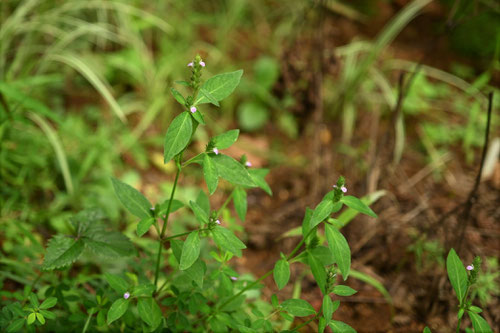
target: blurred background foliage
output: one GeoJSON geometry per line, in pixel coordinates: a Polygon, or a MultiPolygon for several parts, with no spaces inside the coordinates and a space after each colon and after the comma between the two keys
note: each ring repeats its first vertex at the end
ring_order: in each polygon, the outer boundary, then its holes
{"type": "MultiPolygon", "coordinates": [[[[245,73],[237,92],[216,111],[210,112],[207,121],[216,133],[200,132],[200,139],[239,126],[250,139],[265,136],[270,143],[269,151],[247,142],[250,152],[270,166],[286,162],[307,168],[307,161],[288,156],[285,147],[301,143],[310,133],[313,111],[319,102],[323,105],[325,123],[336,123],[335,148],[340,157],[354,157],[360,176],[368,172],[368,165],[362,161],[370,142],[356,140],[356,129],[361,118],[375,112],[381,119],[392,117],[398,95],[397,74],[403,72],[409,75],[417,69],[395,128],[394,163],[399,163],[408,144],[408,135],[417,139],[411,143],[433,165],[440,165],[452,149],[460,149],[469,165],[477,160],[485,126],[486,90],[496,90],[496,109],[498,104],[500,37],[500,5],[494,0],[460,0],[425,1],[385,0],[322,1],[302,0],[218,0],[214,1],[176,0],[147,1],[141,0],[2,0],[0,5],[0,223],[1,263],[10,267],[1,272],[0,279],[25,283],[37,274],[21,261],[39,263],[46,238],[54,233],[68,230],[68,218],[84,208],[99,206],[114,225],[132,233],[135,226],[128,224],[122,208],[113,193],[110,176],[115,175],[149,195],[153,200],[164,197],[170,185],[170,167],[161,163],[163,135],[172,117],[180,111],[169,91],[174,81],[188,76],[186,64],[199,52],[207,64],[204,75],[243,68],[245,73]],[[418,65],[434,40],[432,34],[445,37],[441,46],[453,59],[430,52],[435,61],[418,65]],[[314,36],[319,33],[318,22],[329,22],[334,32],[324,29],[321,47],[316,46],[314,36]],[[406,27],[423,11],[418,28],[404,34],[406,27]],[[315,94],[317,72],[324,73],[320,77],[322,94],[315,94]],[[319,66],[314,57],[321,53],[319,66]],[[390,48],[395,39],[399,47],[390,48]]],[[[425,258],[424,251],[443,254],[437,243],[423,243],[413,248],[419,258],[425,258]]],[[[191,179],[180,196],[192,195],[198,180],[191,179]]],[[[497,116],[493,121],[493,129],[499,128],[497,116]]],[[[441,169],[435,168],[435,176],[439,178],[441,169]]]]}

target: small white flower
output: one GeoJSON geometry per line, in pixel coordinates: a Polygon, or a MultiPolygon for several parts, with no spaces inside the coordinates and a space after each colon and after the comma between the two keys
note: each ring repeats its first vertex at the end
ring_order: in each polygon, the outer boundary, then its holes
{"type": "Polygon", "coordinates": [[[128,291],[124,293],[123,297],[124,299],[128,299],[130,297],[130,293],[128,291]]]}
{"type": "Polygon", "coordinates": [[[214,146],[213,151],[217,156],[219,153],[219,152],[217,148],[215,147],[214,146]]]}

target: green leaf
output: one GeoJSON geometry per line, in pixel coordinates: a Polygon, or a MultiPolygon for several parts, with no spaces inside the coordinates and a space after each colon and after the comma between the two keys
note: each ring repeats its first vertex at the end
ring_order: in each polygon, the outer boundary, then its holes
{"type": "Polygon", "coordinates": [[[215,164],[217,168],[219,176],[236,185],[240,185],[248,187],[255,187],[256,185],[246,168],[241,164],[232,158],[226,155],[219,154],[212,157],[212,160],[215,164]]]}
{"type": "Polygon", "coordinates": [[[140,284],[134,288],[133,295],[136,296],[152,296],[152,295],[156,288],[153,284],[149,283],[143,283],[145,284],[140,284]]]}
{"type": "Polygon", "coordinates": [[[112,289],[113,289],[121,295],[122,295],[128,290],[129,286],[129,284],[125,279],[118,275],[107,273],[105,273],[104,276],[105,279],[108,283],[112,289]]]}
{"type": "Polygon", "coordinates": [[[201,88],[205,91],[205,94],[202,93],[194,104],[196,105],[210,102],[209,98],[206,97],[206,93],[210,94],[212,99],[217,101],[221,101],[227,97],[232,93],[239,83],[244,70],[239,70],[237,71],[220,74],[210,78],[203,84],[201,88]]]}
{"type": "Polygon", "coordinates": [[[482,309],[476,306],[470,306],[469,309],[469,311],[471,311],[475,313],[481,313],[482,311],[482,309]]]}
{"type": "Polygon", "coordinates": [[[66,237],[62,235],[56,235],[49,241],[46,254],[44,260],[42,267],[43,270],[51,270],[64,267],[69,265],[76,261],[81,254],[84,248],[84,243],[82,239],[77,239],[66,237]]]}
{"type": "Polygon", "coordinates": [[[204,212],[208,215],[210,214],[210,203],[209,198],[206,193],[202,190],[201,189],[196,199],[196,203],[202,208],[204,212]]]}
{"type": "Polygon", "coordinates": [[[156,220],[152,217],[150,217],[148,218],[142,219],[137,225],[137,229],[136,231],[138,236],[141,237],[146,233],[154,222],[156,220]]]}
{"type": "Polygon", "coordinates": [[[213,95],[203,88],[201,88],[199,92],[211,103],[218,107],[220,106],[217,100],[213,95]]]}
{"type": "MultiPolygon", "coordinates": [[[[170,213],[172,213],[183,207],[184,207],[184,203],[178,200],[174,199],[173,198],[172,203],[170,209],[170,213]]],[[[157,212],[157,216],[160,216],[165,215],[167,210],[168,210],[168,207],[170,200],[168,199],[161,204],[160,203],[159,212],[157,212]]]]}
{"type": "Polygon", "coordinates": [[[233,200],[234,206],[237,213],[240,219],[244,222],[245,220],[246,215],[247,211],[247,195],[246,191],[242,188],[238,187],[234,189],[233,200]]]}
{"type": "Polygon", "coordinates": [[[203,281],[206,270],[206,264],[199,258],[197,259],[193,265],[183,272],[193,281],[201,288],[203,288],[203,281]]]}
{"type": "Polygon", "coordinates": [[[226,132],[217,136],[213,137],[211,141],[212,141],[213,145],[219,149],[220,150],[229,148],[233,143],[237,141],[239,135],[239,131],[238,129],[234,129],[226,132]]]}
{"type": "Polygon", "coordinates": [[[36,317],[37,319],[42,325],[45,324],[45,320],[44,316],[40,313],[36,313],[36,317]]]}
{"type": "Polygon", "coordinates": [[[55,297],[49,297],[43,302],[42,303],[39,307],[39,309],[48,309],[54,307],[57,303],[57,298],[55,297]]]}
{"type": "Polygon", "coordinates": [[[328,324],[332,331],[336,333],[356,333],[356,329],[355,331],[352,327],[345,323],[340,321],[332,320],[328,323],[328,324]]]}
{"type": "Polygon", "coordinates": [[[429,327],[426,326],[423,331],[423,333],[432,333],[429,327]]]}
{"type": "Polygon", "coordinates": [[[162,318],[162,313],[160,308],[156,302],[151,296],[146,298],[139,298],[138,301],[137,307],[140,318],[153,329],[155,329],[160,325],[162,318]]]}
{"type": "Polygon", "coordinates": [[[25,318],[19,318],[15,320],[7,327],[7,332],[9,333],[14,332],[18,332],[24,326],[25,318]]]}
{"type": "Polygon", "coordinates": [[[200,110],[195,111],[197,112],[191,113],[191,115],[199,124],[204,125],[206,124],[204,119],[203,114],[200,110]]]}
{"type": "Polygon", "coordinates": [[[220,226],[216,226],[212,231],[213,238],[216,244],[220,247],[230,252],[239,257],[243,256],[242,255],[241,250],[246,248],[245,244],[240,240],[229,230],[220,226]]]}
{"type": "Polygon", "coordinates": [[[39,303],[37,295],[33,293],[31,293],[28,297],[29,300],[31,305],[35,308],[39,307],[39,303]]]}
{"type": "Polygon", "coordinates": [[[334,311],[333,308],[333,304],[331,299],[329,295],[324,295],[322,305],[323,316],[329,321],[332,317],[334,311]]]}
{"type": "Polygon", "coordinates": [[[342,285],[335,285],[333,289],[333,293],[339,296],[351,296],[358,292],[357,291],[348,286],[342,285]]]}
{"type": "Polygon", "coordinates": [[[318,333],[323,333],[326,327],[327,323],[326,319],[324,317],[320,317],[318,323],[318,333]]]}
{"type": "Polygon", "coordinates": [[[288,261],[284,260],[285,259],[281,259],[276,262],[273,272],[274,282],[275,280],[276,284],[280,290],[288,283],[290,276],[290,269],[288,261]]]}
{"type": "Polygon", "coordinates": [[[30,313],[27,319],[27,324],[30,325],[34,323],[36,319],[36,313],[32,312],[31,315],[30,313]]]}
{"type": "Polygon", "coordinates": [[[212,159],[208,154],[204,154],[203,165],[203,170],[204,176],[210,195],[211,195],[216,191],[218,183],[218,171],[216,166],[212,159]]]}
{"type": "Polygon", "coordinates": [[[302,317],[316,314],[315,310],[314,309],[307,301],[300,299],[289,299],[284,301],[281,305],[285,311],[286,311],[292,315],[298,317],[302,317]]]}
{"type": "Polygon", "coordinates": [[[331,214],[333,206],[333,202],[330,200],[324,200],[317,205],[312,215],[311,219],[309,223],[309,230],[306,231],[308,231],[313,228],[324,220],[331,214]]]}
{"type": "Polygon", "coordinates": [[[326,237],[328,242],[329,247],[342,274],[344,281],[347,279],[349,274],[351,261],[351,255],[349,246],[347,241],[337,228],[329,224],[325,224],[326,237]]]}
{"type": "Polygon", "coordinates": [[[119,232],[108,231],[103,227],[99,228],[96,228],[92,234],[87,237],[83,238],[86,246],[97,255],[113,258],[118,258],[124,256],[129,256],[135,254],[136,252],[135,248],[128,238],[119,232]]]}
{"type": "Polygon", "coordinates": [[[314,210],[313,210],[308,207],[306,207],[306,209],[304,217],[302,223],[302,233],[303,237],[306,237],[311,229],[312,229],[310,226],[311,218],[314,212],[314,210]]]}
{"type": "Polygon", "coordinates": [[[165,164],[170,161],[173,157],[183,151],[186,147],[190,141],[193,129],[192,120],[191,115],[187,112],[183,112],[174,118],[167,131],[164,142],[164,162],[165,164]]]}
{"type": "Polygon", "coordinates": [[[123,298],[119,298],[112,304],[108,312],[107,317],[107,324],[109,325],[124,315],[127,310],[129,305],[129,301],[128,300],[123,298]]]}
{"type": "Polygon", "coordinates": [[[271,189],[265,180],[265,176],[269,173],[269,169],[262,168],[258,169],[254,168],[249,168],[248,171],[252,179],[257,186],[263,190],[269,195],[272,195],[272,191],[271,189]]]}
{"type": "Polygon", "coordinates": [[[201,207],[195,202],[194,201],[190,201],[190,206],[195,215],[197,220],[201,223],[205,223],[205,224],[209,222],[209,217],[205,210],[201,207]]]}
{"type": "Polygon", "coordinates": [[[457,254],[454,249],[451,249],[447,257],[446,265],[449,279],[456,293],[459,302],[461,302],[465,296],[466,291],[467,287],[467,279],[468,279],[466,270],[457,254]]]}
{"type": "Polygon", "coordinates": [[[171,92],[173,96],[176,100],[177,102],[183,106],[185,106],[186,102],[184,98],[181,93],[174,88],[171,88],[171,92]]]}
{"type": "Polygon", "coordinates": [[[151,211],[152,205],[147,198],[144,197],[141,193],[131,186],[120,181],[114,178],[111,178],[115,192],[120,201],[127,209],[131,213],[137,217],[143,219],[151,217],[151,211]]]}
{"type": "Polygon", "coordinates": [[[493,331],[485,319],[481,316],[480,315],[470,311],[468,311],[469,319],[470,317],[474,330],[474,332],[479,333],[486,333],[493,332],[493,331]]]}
{"type": "Polygon", "coordinates": [[[200,240],[198,231],[194,231],[189,234],[184,243],[180,263],[180,267],[179,265],[180,270],[185,270],[192,266],[193,264],[198,258],[200,254],[200,240]]]}
{"type": "Polygon", "coordinates": [[[308,263],[311,269],[313,275],[319,287],[323,294],[327,293],[326,292],[325,290],[326,280],[326,271],[323,265],[312,253],[308,251],[308,263]]]}
{"type": "Polygon", "coordinates": [[[340,202],[344,203],[347,206],[359,212],[372,217],[377,218],[377,215],[364,203],[359,199],[353,196],[345,196],[340,199],[340,202]]]}
{"type": "Polygon", "coordinates": [[[40,309],[39,311],[46,319],[50,319],[51,320],[56,318],[56,315],[52,312],[46,310],[40,309]]]}

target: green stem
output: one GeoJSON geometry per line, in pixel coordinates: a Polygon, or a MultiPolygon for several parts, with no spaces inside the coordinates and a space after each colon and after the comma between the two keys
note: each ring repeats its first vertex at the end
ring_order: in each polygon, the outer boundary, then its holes
{"type": "Polygon", "coordinates": [[[229,203],[234,195],[235,190],[233,188],[233,190],[229,196],[227,198],[223,204],[217,211],[216,218],[217,218],[226,207],[229,203]]]}
{"type": "Polygon", "coordinates": [[[196,229],[191,231],[178,234],[164,238],[162,239],[164,240],[161,241],[166,242],[172,239],[184,236],[196,231],[207,231],[211,229],[205,228],[201,229],[196,229]]]}
{"type": "MultiPolygon", "coordinates": [[[[468,281],[468,285],[466,291],[466,292],[463,299],[460,301],[459,310],[463,308],[465,312],[464,306],[466,303],[470,289],[470,286],[468,281]]],[[[459,333],[460,331],[461,322],[464,314],[462,314],[462,317],[458,319],[457,327],[456,329],[456,333],[459,333]]]]}
{"type": "Polygon", "coordinates": [[[182,164],[183,167],[188,165],[192,163],[193,163],[193,161],[197,158],[199,158],[197,157],[203,153],[199,153],[201,154],[198,154],[188,160],[182,164]]]}
{"type": "Polygon", "coordinates": [[[161,254],[163,247],[163,239],[167,228],[168,220],[170,215],[171,207],[173,199],[181,170],[181,168],[179,164],[178,166],[175,178],[174,183],[170,197],[169,203],[168,205],[166,214],[160,236],[158,244],[159,244],[157,258],[155,268],[155,276],[154,283],[155,287],[157,286],[160,264],[161,254]]]}
{"type": "Polygon", "coordinates": [[[90,323],[92,317],[92,313],[89,313],[88,317],[83,328],[82,333],[85,333],[87,330],[90,323]]]}
{"type": "Polygon", "coordinates": [[[305,322],[299,325],[294,328],[293,327],[293,331],[299,331],[297,330],[307,325],[318,317],[320,312],[322,311],[318,311],[318,313],[316,315],[305,322]]]}

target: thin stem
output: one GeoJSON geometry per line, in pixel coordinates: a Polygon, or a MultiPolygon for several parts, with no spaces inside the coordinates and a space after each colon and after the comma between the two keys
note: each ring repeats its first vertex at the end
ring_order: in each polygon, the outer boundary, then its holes
{"type": "Polygon", "coordinates": [[[154,285],[157,286],[160,264],[161,254],[163,247],[163,240],[166,230],[171,209],[171,207],[173,199],[181,170],[181,168],[179,164],[178,166],[175,178],[174,183],[170,197],[164,222],[161,232],[160,237],[158,244],[159,244],[157,258],[155,268],[155,274],[154,285]]]}
{"type": "Polygon", "coordinates": [[[83,328],[82,333],[85,333],[87,330],[91,320],[93,314],[90,311],[89,314],[87,318],[86,322],[83,328]]]}
{"type": "Polygon", "coordinates": [[[305,322],[301,324],[294,328],[293,327],[293,331],[297,331],[299,329],[307,325],[318,317],[321,311],[321,308],[316,315],[305,322]]]}
{"type": "Polygon", "coordinates": [[[222,205],[217,211],[216,218],[217,218],[226,207],[229,203],[234,195],[235,189],[233,189],[233,190],[222,205]]]}
{"type": "Polygon", "coordinates": [[[184,236],[189,234],[193,232],[200,231],[207,231],[211,229],[205,228],[201,229],[196,229],[191,231],[178,234],[164,238],[163,239],[163,240],[161,241],[166,242],[172,239],[184,236]]]}
{"type": "Polygon", "coordinates": [[[182,165],[183,167],[188,165],[192,163],[193,163],[194,160],[199,157],[199,155],[203,154],[201,153],[199,154],[198,154],[186,161],[187,162],[182,163],[182,165]]]}

